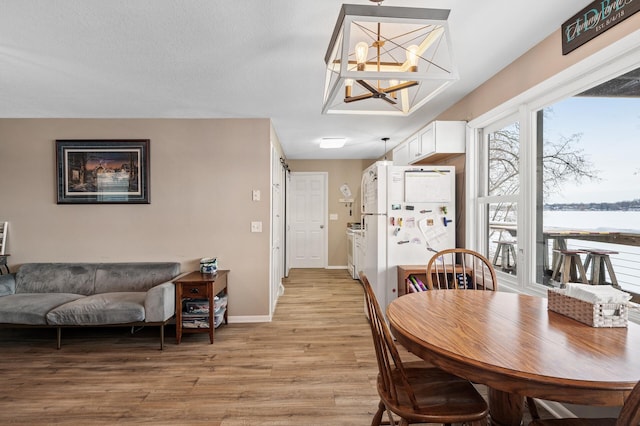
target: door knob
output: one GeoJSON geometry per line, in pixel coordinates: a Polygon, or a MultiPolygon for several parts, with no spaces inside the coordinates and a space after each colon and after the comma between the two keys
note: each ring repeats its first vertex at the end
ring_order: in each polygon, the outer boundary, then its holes
{"type": "Polygon", "coordinates": [[[320,228],[323,229],[324,227],[324,225],[320,225],[320,228]]]}

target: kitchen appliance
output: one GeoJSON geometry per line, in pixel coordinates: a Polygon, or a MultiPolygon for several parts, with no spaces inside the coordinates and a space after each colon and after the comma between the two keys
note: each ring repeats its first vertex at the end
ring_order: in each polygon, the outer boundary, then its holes
{"type": "Polygon", "coordinates": [[[455,247],[455,168],[451,166],[394,166],[389,161],[378,161],[363,172],[361,191],[362,218],[364,233],[364,271],[383,309],[397,297],[397,265],[426,265],[436,251],[455,247]]]}
{"type": "Polygon", "coordinates": [[[361,223],[357,223],[357,226],[351,226],[347,228],[347,260],[349,272],[353,279],[359,279],[359,273],[362,267],[361,255],[362,251],[361,247],[362,243],[362,236],[364,231],[360,227],[361,223]]]}

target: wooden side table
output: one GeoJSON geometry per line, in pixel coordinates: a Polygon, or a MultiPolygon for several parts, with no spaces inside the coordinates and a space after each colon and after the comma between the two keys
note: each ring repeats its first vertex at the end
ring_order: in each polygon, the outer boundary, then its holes
{"type": "MultiPolygon", "coordinates": [[[[214,341],[215,319],[214,299],[216,295],[223,296],[227,294],[227,282],[228,270],[219,270],[214,274],[204,274],[198,271],[192,272],[174,281],[176,288],[176,336],[177,344],[180,344],[183,333],[208,333],[212,345],[214,341]],[[190,315],[190,319],[195,321],[185,328],[185,314],[184,309],[185,303],[193,303],[193,306],[201,308],[200,313],[195,315],[190,315]]],[[[225,309],[224,318],[224,323],[227,324],[227,312],[225,309]]]]}

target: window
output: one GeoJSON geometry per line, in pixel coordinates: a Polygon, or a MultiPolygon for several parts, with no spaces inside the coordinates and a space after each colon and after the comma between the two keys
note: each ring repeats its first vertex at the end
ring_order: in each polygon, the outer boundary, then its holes
{"type": "MultiPolygon", "coordinates": [[[[597,53],[591,57],[469,122],[470,136],[467,147],[466,180],[466,246],[484,253],[497,267],[502,288],[545,296],[549,285],[559,285],[552,277],[554,266],[553,247],[582,249],[581,262],[587,262],[587,250],[607,250],[618,252],[608,254],[620,288],[640,295],[640,189],[640,172],[637,137],[640,132],[640,39],[640,30],[632,37],[597,53]],[[515,268],[501,268],[503,244],[498,251],[500,241],[512,244],[517,256],[515,268]],[[584,233],[577,237],[568,231],[578,231],[584,233]],[[586,223],[586,217],[595,222],[586,223]]],[[[587,266],[587,280],[593,280],[593,255],[587,266]]],[[[612,282],[603,262],[605,275],[597,274],[604,283],[612,282]]]]}
{"type": "Polygon", "coordinates": [[[484,252],[494,265],[497,271],[517,275],[517,228],[518,218],[517,209],[520,190],[520,177],[519,173],[520,165],[520,124],[513,116],[484,128],[482,132],[484,152],[483,159],[483,177],[479,190],[479,209],[483,214],[483,230],[484,252]]]}
{"type": "MultiPolygon", "coordinates": [[[[559,270],[555,272],[560,249],[577,250],[582,262],[586,267],[586,279],[591,283],[619,285],[624,290],[640,294],[640,186],[640,147],[637,143],[637,136],[640,129],[640,69],[637,69],[546,107],[538,112],[540,119],[538,145],[538,221],[542,224],[538,229],[537,241],[536,282],[547,285],[556,285],[562,278],[559,270]]],[[[580,275],[567,277],[573,282],[580,282],[580,275]]]]}

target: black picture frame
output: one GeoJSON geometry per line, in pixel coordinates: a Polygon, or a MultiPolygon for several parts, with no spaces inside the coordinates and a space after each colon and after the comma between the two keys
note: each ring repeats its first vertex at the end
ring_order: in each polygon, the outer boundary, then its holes
{"type": "Polygon", "coordinates": [[[150,139],[128,139],[126,140],[56,140],[57,188],[57,204],[150,204],[149,191],[150,174],[149,167],[149,153],[150,139]]]}

